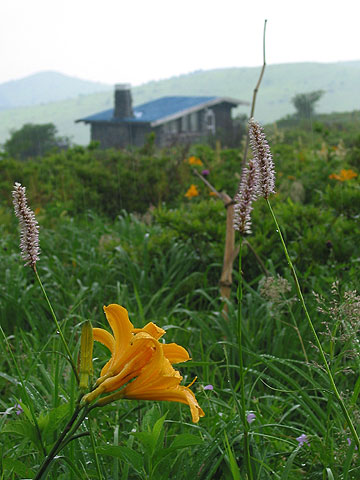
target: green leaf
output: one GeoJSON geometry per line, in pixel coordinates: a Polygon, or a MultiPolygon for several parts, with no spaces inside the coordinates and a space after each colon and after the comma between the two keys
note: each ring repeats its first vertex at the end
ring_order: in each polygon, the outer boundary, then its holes
{"type": "Polygon", "coordinates": [[[132,434],[142,445],[146,453],[150,456],[152,455],[153,451],[154,440],[154,436],[152,432],[134,432],[136,433],[132,433],[132,434]]]}
{"type": "Polygon", "coordinates": [[[48,427],[50,418],[49,419],[49,414],[47,414],[41,413],[37,420],[39,428],[41,432],[44,432],[47,428],[48,427]]]}
{"type": "Polygon", "coordinates": [[[165,415],[156,421],[154,426],[152,430],[153,438],[153,450],[156,448],[163,425],[167,415],[167,411],[165,414],[165,415]]]}
{"type": "Polygon", "coordinates": [[[185,434],[180,434],[175,437],[175,439],[169,448],[173,450],[190,446],[199,445],[203,443],[203,440],[195,435],[184,433],[185,434]]]}
{"type": "Polygon", "coordinates": [[[29,421],[29,422],[33,424],[34,420],[30,410],[28,406],[25,404],[21,402],[20,403],[21,407],[23,410],[24,414],[27,418],[29,421]]]}
{"type": "Polygon", "coordinates": [[[328,477],[328,480],[334,480],[334,476],[331,469],[330,468],[326,468],[326,472],[328,477]]]}
{"type": "Polygon", "coordinates": [[[179,449],[185,448],[198,445],[203,444],[203,440],[198,437],[194,435],[185,433],[186,434],[181,434],[177,435],[175,439],[169,447],[160,449],[156,453],[156,461],[157,459],[156,466],[167,456],[179,449]]]}
{"type": "Polygon", "coordinates": [[[152,427],[158,419],[160,415],[159,412],[158,408],[154,404],[151,408],[146,411],[141,422],[141,431],[151,431],[152,427]]]}
{"type": "Polygon", "coordinates": [[[16,378],[9,375],[3,372],[0,372],[0,377],[4,378],[6,380],[14,384],[14,385],[18,385],[21,383],[16,378]]]}
{"type": "Polygon", "coordinates": [[[156,421],[151,431],[152,432],[146,431],[132,433],[135,437],[142,445],[146,453],[151,457],[152,457],[157,447],[162,429],[167,413],[165,415],[156,421]]]}
{"type": "Polygon", "coordinates": [[[34,474],[34,471],[32,470],[23,463],[18,460],[16,460],[9,458],[3,458],[2,461],[2,465],[4,470],[8,470],[13,472],[20,476],[22,478],[33,478],[34,474]]]}
{"type": "Polygon", "coordinates": [[[351,403],[355,405],[360,392],[360,375],[357,380],[355,385],[353,394],[351,398],[351,403]]]}
{"type": "Polygon", "coordinates": [[[60,425],[64,418],[69,414],[70,410],[70,403],[66,403],[54,408],[47,412],[40,415],[38,421],[40,429],[42,430],[47,437],[59,428],[60,425]]]}
{"type": "Polygon", "coordinates": [[[286,463],[283,471],[281,476],[281,480],[285,480],[289,478],[289,474],[294,460],[300,449],[302,447],[300,443],[294,450],[289,457],[286,463]]]}
{"type": "Polygon", "coordinates": [[[241,478],[240,471],[233,453],[233,451],[230,445],[227,437],[226,432],[224,432],[225,442],[225,446],[227,453],[229,461],[230,470],[232,475],[233,480],[241,480],[241,478]]]}
{"type": "Polygon", "coordinates": [[[40,446],[38,437],[38,433],[35,426],[32,423],[25,419],[26,420],[21,420],[11,421],[5,425],[1,432],[2,433],[9,433],[21,436],[28,439],[32,442],[38,447],[40,446]]]}
{"type": "Polygon", "coordinates": [[[343,464],[343,480],[348,480],[349,476],[349,473],[351,469],[351,465],[355,448],[355,443],[353,442],[351,442],[350,446],[349,446],[345,460],[343,464]]]}
{"type": "Polygon", "coordinates": [[[143,470],[143,456],[135,451],[128,447],[122,446],[112,446],[100,446],[96,448],[98,455],[107,455],[119,458],[123,461],[130,463],[135,470],[140,474],[143,470]]]}

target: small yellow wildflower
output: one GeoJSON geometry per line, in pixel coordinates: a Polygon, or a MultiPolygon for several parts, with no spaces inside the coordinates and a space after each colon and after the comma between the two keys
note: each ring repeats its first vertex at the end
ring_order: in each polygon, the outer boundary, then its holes
{"type": "Polygon", "coordinates": [[[334,179],[342,182],[350,180],[357,177],[359,175],[351,169],[345,170],[347,169],[342,169],[339,175],[334,173],[330,175],[329,176],[330,179],[334,179]]]}
{"type": "Polygon", "coordinates": [[[195,165],[202,166],[203,164],[204,163],[200,160],[201,159],[195,156],[191,156],[190,158],[189,156],[188,163],[191,165],[195,165]]]}
{"type": "Polygon", "coordinates": [[[185,196],[190,199],[190,198],[195,197],[199,195],[199,191],[196,185],[192,184],[188,190],[185,194],[184,196],[185,196]]]}

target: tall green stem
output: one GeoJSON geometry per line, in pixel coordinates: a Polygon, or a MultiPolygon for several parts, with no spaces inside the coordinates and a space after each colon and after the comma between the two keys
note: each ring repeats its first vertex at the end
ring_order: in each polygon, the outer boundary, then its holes
{"type": "Polygon", "coordinates": [[[335,384],[334,379],[324,353],[321,343],[314,327],[306,306],[295,269],[288,253],[286,245],[274,212],[268,199],[266,201],[276,226],[276,229],[279,235],[287,261],[292,273],[294,280],[298,297],[300,301],[310,328],[312,332],[322,360],[323,364],[325,368],[333,391],[343,413],[356,444],[360,451],[360,440],[346,407],[339,393],[335,384]]]}
{"type": "Polygon", "coordinates": [[[78,404],[71,418],[51,450],[44,460],[39,470],[33,480],[40,480],[50,464],[53,460],[57,453],[60,449],[63,441],[68,433],[70,432],[71,428],[78,416],[83,407],[78,404]]]}
{"type": "Polygon", "coordinates": [[[246,416],[244,381],[244,366],[243,361],[242,338],[242,303],[243,293],[242,270],[242,254],[243,236],[240,237],[239,260],[239,275],[237,295],[238,299],[237,333],[238,339],[239,362],[240,372],[240,384],[241,406],[241,414],[244,431],[244,449],[246,466],[249,480],[253,480],[253,475],[250,456],[249,439],[248,433],[249,431],[249,425],[247,421],[246,416]]]}
{"type": "Polygon", "coordinates": [[[76,366],[70,351],[67,343],[62,332],[61,328],[46,292],[44,287],[39,276],[36,268],[33,268],[34,272],[47,303],[54,321],[56,326],[57,331],[59,334],[63,344],[68,357],[68,359],[71,365],[76,379],[78,384],[79,384],[79,377],[76,366]]]}
{"type": "Polygon", "coordinates": [[[96,449],[96,447],[94,435],[92,430],[91,421],[89,417],[88,419],[88,428],[90,435],[91,443],[94,456],[95,460],[96,470],[97,470],[98,480],[102,480],[103,478],[101,471],[100,466],[98,455],[96,449]]]}

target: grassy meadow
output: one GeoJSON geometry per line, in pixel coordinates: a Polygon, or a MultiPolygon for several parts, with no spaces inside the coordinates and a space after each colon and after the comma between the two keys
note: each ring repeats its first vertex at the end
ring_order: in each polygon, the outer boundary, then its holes
{"type": "MultiPolygon", "coordinates": [[[[75,409],[80,391],[49,307],[34,274],[20,257],[18,223],[12,210],[11,192],[16,181],[27,187],[28,203],[38,219],[41,254],[36,267],[76,365],[79,357],[82,325],[89,319],[94,327],[109,329],[102,306],[116,303],[126,308],[135,327],[140,328],[151,321],[166,331],[165,342],[184,346],[192,360],[175,366],[187,386],[196,378],[191,388],[205,416],[193,424],[188,406],[180,403],[121,399],[90,411],[66,439],[41,478],[60,479],[182,480],[190,477],[202,480],[274,479],[357,480],[360,476],[359,451],[345,415],[333,391],[317,345],[303,309],[274,221],[263,197],[256,201],[252,215],[252,231],[242,249],[241,275],[235,258],[230,299],[220,298],[219,283],[222,268],[226,229],[226,208],[194,171],[200,173],[218,191],[233,197],[239,184],[243,149],[225,149],[203,145],[155,151],[150,141],[143,149],[129,151],[101,150],[95,145],[79,147],[22,162],[4,156],[0,160],[0,252],[1,354],[0,479],[36,479],[44,459],[61,435],[75,409]],[[241,323],[237,305],[241,296],[241,323]]],[[[360,350],[359,221],[360,199],[360,136],[347,117],[327,122],[325,117],[315,123],[270,125],[266,130],[276,169],[276,192],[269,198],[298,277],[307,308],[321,343],[328,366],[350,418],[359,436],[360,350]]],[[[109,359],[109,351],[98,342],[94,342],[92,385],[109,359]]]]}

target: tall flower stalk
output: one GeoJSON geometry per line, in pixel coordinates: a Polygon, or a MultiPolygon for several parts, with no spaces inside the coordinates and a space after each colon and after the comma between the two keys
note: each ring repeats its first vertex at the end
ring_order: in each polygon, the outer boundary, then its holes
{"type": "Polygon", "coordinates": [[[57,330],[63,344],[76,379],[79,383],[79,378],[76,366],[58,321],[54,310],[39,276],[36,266],[37,262],[40,258],[39,235],[39,226],[33,211],[28,207],[26,193],[26,188],[16,181],[12,195],[15,214],[19,220],[20,230],[20,243],[21,257],[26,261],[25,266],[29,266],[33,270],[49,308],[57,330]]]}
{"type": "Polygon", "coordinates": [[[238,191],[234,199],[234,229],[238,231],[240,236],[239,258],[238,283],[237,298],[238,296],[237,329],[239,360],[240,389],[241,403],[241,415],[244,432],[244,447],[245,461],[249,480],[254,479],[253,475],[251,462],[249,438],[249,423],[246,416],[244,370],[242,339],[242,307],[243,289],[242,266],[242,254],[243,240],[245,235],[251,233],[251,218],[252,204],[257,198],[259,187],[259,175],[257,165],[252,158],[248,163],[247,167],[244,168],[238,191]]]}
{"type": "Polygon", "coordinates": [[[259,195],[264,197],[269,209],[277,231],[290,269],[294,279],[297,295],[299,299],[306,318],[315,340],[316,345],[318,349],[332,389],[341,409],[358,448],[360,449],[360,443],[359,438],[344,402],[338,391],[330,368],[320,341],[308,311],[304,299],[296,271],[290,257],[278,222],[269,200],[270,194],[275,193],[275,171],[271,151],[262,128],[253,118],[249,122],[249,129],[250,143],[253,153],[254,160],[257,164],[260,177],[259,195]]]}

